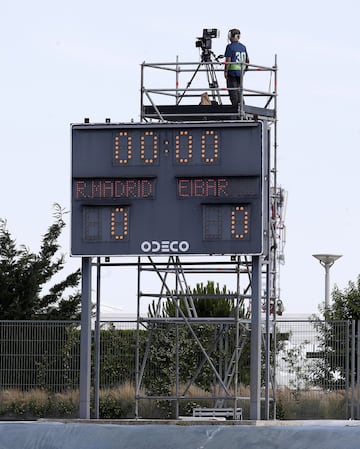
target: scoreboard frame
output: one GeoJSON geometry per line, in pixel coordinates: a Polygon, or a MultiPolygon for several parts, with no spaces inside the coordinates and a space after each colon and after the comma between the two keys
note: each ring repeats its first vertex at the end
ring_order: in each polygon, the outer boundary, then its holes
{"type": "Polygon", "coordinates": [[[264,238],[267,234],[269,180],[268,165],[268,133],[262,121],[230,121],[226,122],[194,122],[75,124],[71,125],[72,168],[71,181],[71,254],[75,256],[180,255],[239,254],[259,255],[264,253],[264,238]]]}

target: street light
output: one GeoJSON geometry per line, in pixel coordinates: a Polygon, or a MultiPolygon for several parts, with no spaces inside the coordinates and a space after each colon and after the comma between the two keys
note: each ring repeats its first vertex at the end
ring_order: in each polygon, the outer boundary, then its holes
{"type": "Polygon", "coordinates": [[[325,314],[328,310],[329,306],[330,288],[330,284],[329,273],[330,269],[335,262],[335,261],[339,259],[343,255],[321,254],[316,254],[312,256],[319,260],[320,264],[325,268],[325,314]]]}

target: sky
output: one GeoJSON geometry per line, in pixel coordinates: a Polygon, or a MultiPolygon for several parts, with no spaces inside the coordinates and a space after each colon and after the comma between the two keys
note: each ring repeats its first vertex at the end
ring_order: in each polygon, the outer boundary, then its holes
{"type": "MultiPolygon", "coordinates": [[[[179,3],[160,0],[141,2],[65,0],[61,2],[2,0],[0,20],[0,141],[1,173],[0,217],[7,220],[7,227],[18,243],[38,252],[42,236],[52,222],[53,204],[58,203],[67,210],[71,209],[70,192],[71,161],[70,156],[70,123],[82,123],[86,116],[93,122],[103,122],[109,117],[112,122],[140,121],[140,63],[148,62],[200,61],[195,42],[205,28],[218,28],[221,36],[213,41],[213,50],[216,55],[224,53],[229,28],[240,28],[242,41],[247,47],[251,63],[264,66],[273,66],[276,54],[278,67],[278,184],[287,191],[285,263],[280,270],[280,295],[287,313],[315,313],[324,298],[324,268],[311,256],[320,252],[343,255],[330,270],[330,285],[343,289],[360,274],[359,253],[360,206],[358,201],[360,156],[360,126],[357,114],[360,101],[359,77],[360,69],[360,37],[358,31],[360,4],[357,0],[286,2],[282,0],[228,3],[183,1],[179,3]]],[[[133,269],[103,269],[104,289],[101,301],[103,310],[130,312],[136,311],[136,274],[133,269]]],[[[70,218],[67,214],[67,225],[60,242],[67,259],[65,271],[72,271],[80,266],[80,258],[70,256],[70,218]]]]}

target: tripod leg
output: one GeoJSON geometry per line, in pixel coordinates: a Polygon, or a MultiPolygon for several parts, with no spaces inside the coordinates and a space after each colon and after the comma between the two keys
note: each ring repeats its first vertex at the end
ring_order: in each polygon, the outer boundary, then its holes
{"type": "Polygon", "coordinates": [[[201,66],[201,63],[200,63],[193,74],[186,87],[182,94],[179,96],[176,103],[177,105],[181,103],[180,102],[185,95],[187,90],[188,90],[191,85],[191,84],[199,70],[201,66]]]}
{"type": "Polygon", "coordinates": [[[212,97],[215,102],[217,97],[217,102],[221,105],[222,103],[220,92],[218,89],[218,83],[217,79],[216,72],[212,63],[208,65],[206,65],[207,77],[209,86],[211,89],[215,89],[217,90],[212,90],[212,97]]]}

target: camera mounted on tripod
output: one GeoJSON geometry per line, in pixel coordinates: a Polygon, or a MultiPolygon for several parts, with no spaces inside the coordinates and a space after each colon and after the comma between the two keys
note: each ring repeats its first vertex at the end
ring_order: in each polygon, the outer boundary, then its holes
{"type": "Polygon", "coordinates": [[[203,29],[203,35],[202,37],[198,37],[195,43],[196,48],[201,48],[202,50],[201,61],[204,62],[210,62],[211,60],[212,50],[211,52],[212,44],[212,38],[218,38],[220,35],[220,31],[217,29],[213,28],[211,29],[203,29]]]}
{"type": "MultiPolygon", "coordinates": [[[[202,49],[201,60],[182,94],[178,96],[177,103],[179,105],[182,99],[186,94],[187,91],[190,87],[192,82],[199,71],[203,71],[206,72],[209,88],[212,89],[211,95],[213,99],[210,104],[221,104],[221,96],[218,87],[216,72],[211,56],[220,64],[219,59],[224,57],[221,55],[217,56],[211,51],[212,43],[212,38],[216,38],[220,36],[220,30],[213,28],[211,29],[203,29],[203,36],[196,38],[195,46],[202,49]]],[[[209,95],[206,92],[203,96],[207,95],[209,95]]]]}

